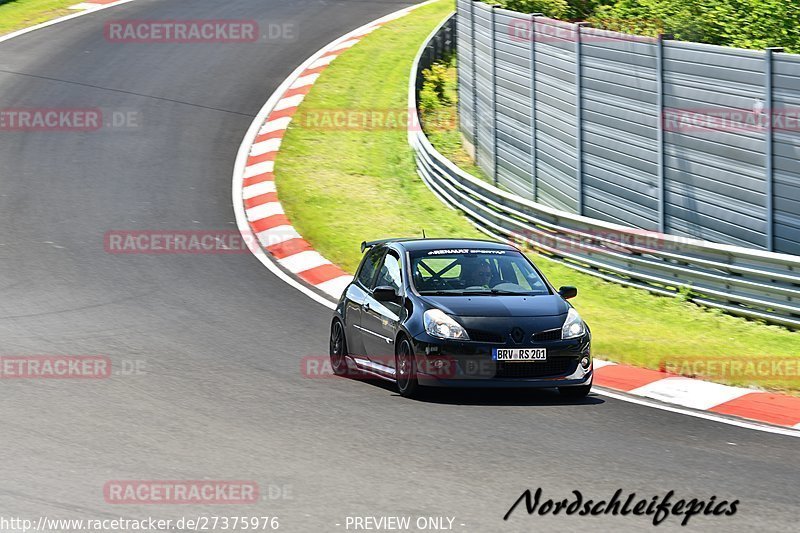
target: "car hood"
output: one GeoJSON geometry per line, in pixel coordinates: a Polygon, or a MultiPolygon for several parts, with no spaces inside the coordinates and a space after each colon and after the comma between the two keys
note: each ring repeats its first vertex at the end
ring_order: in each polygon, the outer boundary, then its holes
{"type": "Polygon", "coordinates": [[[569,306],[559,295],[524,296],[506,295],[492,295],[490,296],[423,296],[423,300],[432,307],[437,307],[449,315],[467,317],[538,317],[560,315],[567,313],[569,306]]]}

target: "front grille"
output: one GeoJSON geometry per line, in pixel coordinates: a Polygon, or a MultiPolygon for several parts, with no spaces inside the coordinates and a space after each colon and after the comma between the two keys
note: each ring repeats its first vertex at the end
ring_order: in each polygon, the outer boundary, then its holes
{"type": "Polygon", "coordinates": [[[546,361],[538,362],[497,362],[496,377],[501,378],[534,378],[557,377],[571,374],[576,370],[578,362],[575,358],[565,357],[555,357],[546,361]]]}
{"type": "Polygon", "coordinates": [[[532,341],[536,342],[540,342],[561,340],[562,334],[562,330],[560,329],[556,329],[535,333],[532,336],[532,341]]]}
{"type": "Polygon", "coordinates": [[[479,342],[492,343],[500,343],[504,342],[502,336],[498,334],[494,333],[477,330],[473,330],[469,329],[467,333],[471,341],[479,342]]]}

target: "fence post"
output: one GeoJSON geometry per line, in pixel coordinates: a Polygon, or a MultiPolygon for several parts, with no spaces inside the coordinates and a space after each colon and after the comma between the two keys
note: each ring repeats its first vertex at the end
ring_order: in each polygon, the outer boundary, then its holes
{"type": "Polygon", "coordinates": [[[657,172],[658,204],[658,231],[662,233],[666,233],[666,216],[665,212],[666,208],[665,189],[666,185],[665,168],[664,108],[664,40],[670,40],[674,37],[670,34],[659,34],[657,43],[656,70],[657,100],[658,119],[657,124],[657,172]]]}
{"type": "Polygon", "coordinates": [[[766,249],[774,252],[774,164],[773,145],[774,141],[773,128],[774,113],[773,106],[773,54],[783,52],[783,47],[768,47],[765,51],[765,80],[764,107],[768,117],[765,135],[765,186],[766,238],[766,249]]]}
{"type": "Polygon", "coordinates": [[[583,126],[582,77],[582,46],[581,29],[585,26],[589,26],[589,23],[583,22],[575,23],[575,55],[576,97],[576,170],[577,207],[576,212],[580,215],[584,215],[583,159],[583,126]]]}
{"type": "Polygon", "coordinates": [[[536,19],[537,16],[543,16],[543,13],[534,13],[530,15],[531,28],[530,35],[530,54],[531,68],[530,72],[531,80],[530,86],[531,92],[531,112],[530,116],[531,124],[531,159],[532,171],[531,180],[533,201],[538,201],[537,167],[536,138],[537,133],[536,116],[536,19]]]}
{"type": "Polygon", "coordinates": [[[447,55],[452,58],[457,49],[457,40],[456,21],[456,17],[452,17],[448,23],[446,29],[446,45],[447,55]]]}
{"type": "Polygon", "coordinates": [[[493,158],[492,165],[493,182],[495,186],[498,184],[498,160],[497,147],[498,143],[497,128],[497,79],[496,56],[497,41],[496,34],[496,15],[497,9],[501,6],[493,5],[491,12],[491,48],[492,70],[491,76],[492,82],[491,88],[492,100],[491,112],[492,136],[492,154],[493,158]]]}
{"type": "Polygon", "coordinates": [[[476,36],[475,23],[476,19],[475,14],[475,3],[481,0],[470,0],[471,29],[472,75],[472,97],[473,111],[472,115],[473,129],[472,141],[473,145],[475,164],[478,165],[478,100],[477,81],[476,36]]]}

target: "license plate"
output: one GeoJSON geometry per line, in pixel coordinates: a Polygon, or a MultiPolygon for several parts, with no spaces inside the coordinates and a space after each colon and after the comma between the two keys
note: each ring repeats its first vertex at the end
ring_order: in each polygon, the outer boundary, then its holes
{"type": "Polygon", "coordinates": [[[546,348],[521,348],[519,349],[493,349],[493,359],[497,361],[520,362],[547,361],[546,348]]]}

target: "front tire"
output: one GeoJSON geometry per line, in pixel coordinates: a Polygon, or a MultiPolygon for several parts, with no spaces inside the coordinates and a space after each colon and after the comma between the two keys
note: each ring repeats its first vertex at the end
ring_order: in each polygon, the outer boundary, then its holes
{"type": "Polygon", "coordinates": [[[564,397],[568,399],[574,400],[578,400],[583,399],[587,397],[591,390],[591,384],[587,385],[568,387],[559,387],[559,393],[564,397]]]}
{"type": "Polygon", "coordinates": [[[344,376],[348,374],[348,367],[346,357],[348,353],[344,331],[341,321],[337,319],[333,323],[331,327],[330,346],[330,360],[333,373],[339,376],[344,376]]]}
{"type": "Polygon", "coordinates": [[[407,338],[401,337],[396,350],[395,361],[396,379],[398,390],[401,396],[408,398],[413,398],[418,396],[420,392],[420,386],[417,379],[417,371],[416,360],[412,346],[407,338]]]}

